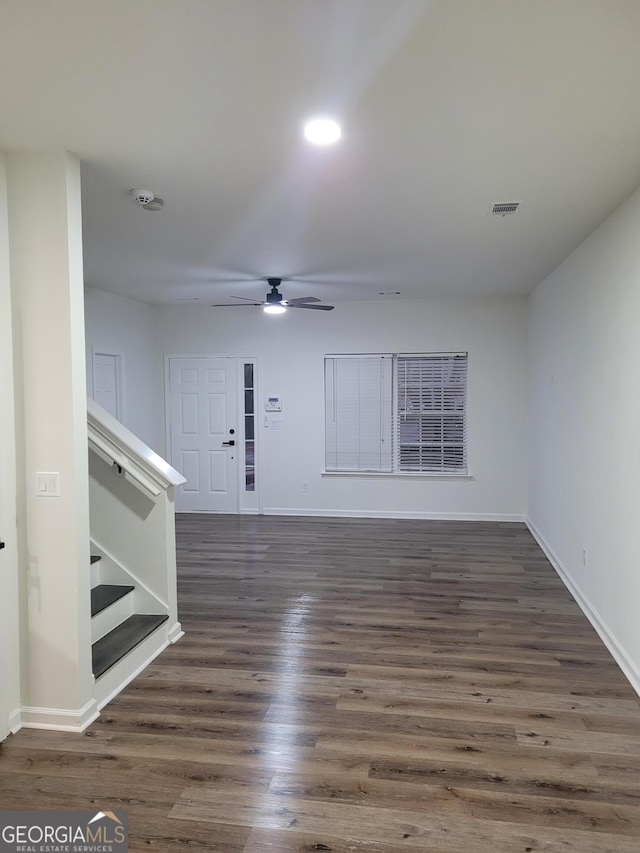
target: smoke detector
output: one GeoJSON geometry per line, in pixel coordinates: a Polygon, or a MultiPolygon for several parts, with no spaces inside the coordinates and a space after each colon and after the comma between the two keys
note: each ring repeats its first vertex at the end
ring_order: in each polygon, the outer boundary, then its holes
{"type": "Polygon", "coordinates": [[[155,196],[154,192],[150,190],[139,188],[134,188],[129,191],[129,193],[139,205],[144,206],[148,204],[154,200],[155,196]]]}
{"type": "Polygon", "coordinates": [[[132,198],[142,207],[146,210],[155,211],[162,209],[164,202],[164,200],[155,195],[153,191],[141,188],[132,188],[129,192],[132,198]]]}

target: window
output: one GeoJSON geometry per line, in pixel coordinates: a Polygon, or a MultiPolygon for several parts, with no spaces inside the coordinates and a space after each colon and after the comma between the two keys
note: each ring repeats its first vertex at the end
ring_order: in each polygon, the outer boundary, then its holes
{"type": "Polygon", "coordinates": [[[243,366],[244,406],[244,451],[245,473],[245,492],[255,492],[255,400],[254,365],[246,362],[243,366]]]}
{"type": "Polygon", "coordinates": [[[392,414],[392,384],[393,360],[391,356],[379,355],[339,356],[325,358],[326,454],[326,470],[379,471],[393,471],[392,414]]]}
{"type": "Polygon", "coordinates": [[[397,397],[398,471],[435,472],[466,472],[465,410],[466,396],[467,354],[440,354],[427,356],[401,355],[397,357],[397,397]]]}
{"type": "Polygon", "coordinates": [[[465,474],[467,469],[466,448],[466,407],[467,353],[439,353],[435,354],[384,354],[327,356],[325,363],[326,471],[441,473],[465,474]]]}

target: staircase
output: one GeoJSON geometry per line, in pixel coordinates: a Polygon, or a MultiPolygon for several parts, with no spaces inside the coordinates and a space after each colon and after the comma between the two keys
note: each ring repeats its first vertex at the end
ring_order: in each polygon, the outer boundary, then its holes
{"type": "Polygon", "coordinates": [[[177,596],[173,488],[185,482],[183,477],[121,424],[90,400],[88,406],[90,524],[91,532],[91,649],[97,708],[101,709],[150,663],[168,644],[177,641],[183,633],[177,617],[177,596]]]}
{"type": "MultiPolygon", "coordinates": [[[[129,577],[125,570],[110,557],[95,553],[91,558],[91,658],[98,707],[102,708],[133,678],[141,672],[167,645],[167,632],[168,612],[151,612],[163,609],[146,590],[137,586],[134,578],[129,577]]],[[[99,550],[92,541],[92,550],[99,550]]]]}
{"type": "MultiPolygon", "coordinates": [[[[92,569],[91,607],[92,627],[92,664],[94,677],[98,679],[133,650],[162,624],[168,620],[168,614],[142,614],[134,613],[134,596],[135,586],[131,584],[122,584],[100,583],[99,569],[92,569]]],[[[92,566],[99,566],[101,558],[97,555],[91,557],[92,566]]]]}
{"type": "Polygon", "coordinates": [[[168,614],[136,613],[136,588],[134,584],[126,583],[103,583],[101,576],[102,557],[96,554],[91,556],[91,619],[92,641],[92,666],[97,689],[101,686],[98,683],[112,668],[121,663],[130,669],[128,656],[133,652],[162,625],[169,619],[168,614]]]}

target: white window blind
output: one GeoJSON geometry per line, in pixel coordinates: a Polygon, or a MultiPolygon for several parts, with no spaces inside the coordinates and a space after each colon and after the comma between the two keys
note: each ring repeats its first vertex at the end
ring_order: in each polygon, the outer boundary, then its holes
{"type": "Polygon", "coordinates": [[[325,358],[326,471],[467,474],[466,413],[467,381],[467,353],[335,355],[325,358]]]}
{"type": "Polygon", "coordinates": [[[391,355],[327,356],[325,363],[326,466],[328,471],[391,471],[393,463],[392,422],[392,394],[393,360],[391,355]]]}
{"type": "Polygon", "coordinates": [[[467,473],[466,427],[467,353],[446,353],[444,354],[420,355],[401,354],[397,358],[396,378],[397,390],[397,435],[396,464],[399,471],[467,473]]]}

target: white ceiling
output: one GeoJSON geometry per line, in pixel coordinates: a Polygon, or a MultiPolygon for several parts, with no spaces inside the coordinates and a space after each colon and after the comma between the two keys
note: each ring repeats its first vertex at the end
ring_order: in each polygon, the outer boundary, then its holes
{"type": "Polygon", "coordinates": [[[530,291],[640,184],[640,1],[631,0],[107,0],[0,0],[0,147],[6,149],[65,148],[82,160],[86,281],[90,285],[157,304],[196,297],[204,303],[227,302],[232,294],[259,298],[266,289],[259,276],[292,277],[284,296],[317,295],[328,301],[382,298],[379,291],[400,291],[401,296],[520,294],[530,291]],[[311,148],[300,135],[303,119],[317,112],[334,114],[342,121],[344,137],[336,148],[311,148]],[[158,214],[140,209],[127,193],[131,187],[151,188],[166,201],[158,214]],[[491,204],[521,200],[521,209],[511,217],[490,216],[491,204]]]}

